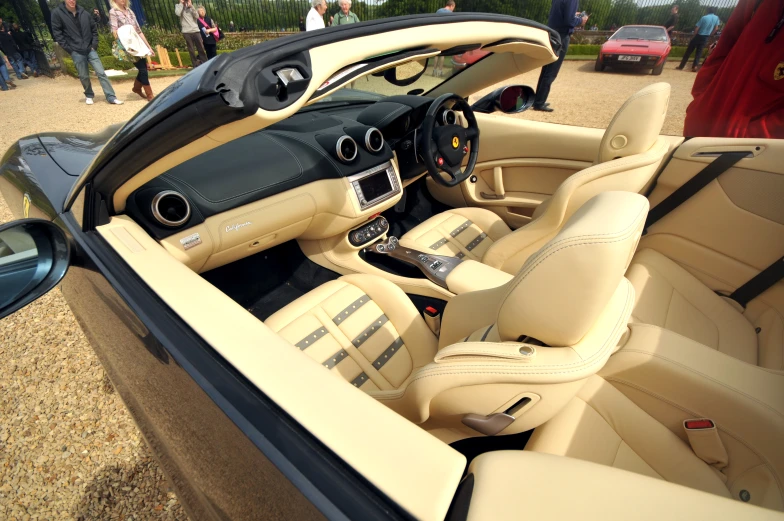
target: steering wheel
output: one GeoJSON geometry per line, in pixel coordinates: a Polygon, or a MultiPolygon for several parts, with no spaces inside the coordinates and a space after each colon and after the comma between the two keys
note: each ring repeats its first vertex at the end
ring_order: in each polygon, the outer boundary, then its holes
{"type": "Polygon", "coordinates": [[[448,187],[454,187],[469,178],[472,174],[478,158],[479,136],[479,128],[473,112],[465,99],[453,93],[446,93],[433,101],[430,106],[422,125],[423,132],[420,147],[421,153],[431,178],[438,183],[448,187]],[[461,111],[468,124],[468,128],[455,124],[436,125],[436,116],[447,102],[454,102],[453,109],[461,111]],[[465,169],[461,171],[461,165],[466,154],[470,155],[465,169]],[[441,175],[439,171],[445,172],[448,178],[441,175]]]}

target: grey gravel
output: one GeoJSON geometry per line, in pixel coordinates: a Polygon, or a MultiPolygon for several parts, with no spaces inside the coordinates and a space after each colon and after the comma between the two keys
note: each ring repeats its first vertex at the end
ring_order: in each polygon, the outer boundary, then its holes
{"type": "MultiPolygon", "coordinates": [[[[58,288],[17,313],[0,321],[0,519],[11,521],[54,519],[92,520],[97,519],[187,519],[120,398],[116,395],[58,288]]],[[[109,106],[98,93],[95,106],[85,106],[79,82],[63,76],[54,80],[42,77],[18,82],[16,91],[0,92],[0,104],[3,116],[0,125],[0,155],[19,137],[43,131],[93,132],[129,118],[146,103],[130,92],[131,82],[114,82],[124,106],[109,106]]],[[[626,98],[643,86],[656,81],[669,81],[674,87],[664,133],[680,134],[694,74],[666,69],[661,77],[640,74],[594,73],[590,62],[566,62],[550,96],[556,112],[549,114],[529,112],[516,116],[528,119],[604,128],[626,98]]],[[[511,80],[536,86],[537,72],[532,72],[511,80]]],[[[159,92],[176,78],[152,79],[154,91],[159,92]]],[[[10,212],[0,196],[0,223],[13,219],[10,212]]]]}

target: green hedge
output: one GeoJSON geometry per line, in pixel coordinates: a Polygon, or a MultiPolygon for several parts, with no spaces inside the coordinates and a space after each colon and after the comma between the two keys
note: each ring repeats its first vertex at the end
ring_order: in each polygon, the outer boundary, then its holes
{"type": "MultiPolygon", "coordinates": [[[[567,55],[580,56],[598,56],[601,45],[586,45],[576,44],[568,46],[567,55]]],[[[669,57],[681,57],[685,54],[686,47],[672,47],[669,57]]]]}

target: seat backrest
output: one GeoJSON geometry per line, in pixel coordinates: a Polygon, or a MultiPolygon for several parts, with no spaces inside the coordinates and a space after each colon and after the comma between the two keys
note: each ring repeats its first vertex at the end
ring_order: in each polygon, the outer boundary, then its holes
{"type": "Polygon", "coordinates": [[[669,84],[660,82],[645,87],[630,97],[615,114],[604,134],[601,142],[596,163],[600,163],[645,152],[651,148],[660,134],[667,111],[671,89],[669,84]]]}
{"type": "Polygon", "coordinates": [[[597,163],[572,175],[561,184],[553,195],[535,211],[531,222],[493,243],[483,256],[483,263],[510,273],[516,273],[530,256],[556,235],[569,217],[594,196],[605,191],[616,190],[638,192],[648,185],[670,148],[665,139],[659,136],[669,100],[670,86],[665,83],[657,83],[644,88],[627,100],[612,120],[601,142],[597,163]]]}
{"type": "Polygon", "coordinates": [[[551,346],[571,346],[578,342],[594,324],[621,282],[639,241],[649,206],[647,199],[641,195],[629,192],[604,192],[587,201],[568,221],[556,236],[530,257],[515,278],[507,284],[499,305],[496,323],[501,341],[516,341],[522,336],[533,337],[551,346]]]}

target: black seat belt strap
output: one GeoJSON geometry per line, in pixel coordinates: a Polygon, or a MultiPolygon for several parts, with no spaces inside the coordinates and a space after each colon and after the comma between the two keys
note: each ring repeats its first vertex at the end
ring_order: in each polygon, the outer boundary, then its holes
{"type": "Polygon", "coordinates": [[[771,265],[741,286],[734,291],[729,297],[737,302],[745,308],[748,303],[765,291],[784,278],[784,255],[771,265]]]}
{"type": "Polygon", "coordinates": [[[725,152],[720,154],[716,159],[649,211],[644,228],[645,232],[652,225],[668,214],[734,165],[740,160],[751,155],[752,152],[742,151],[740,152],[725,152]]]}

